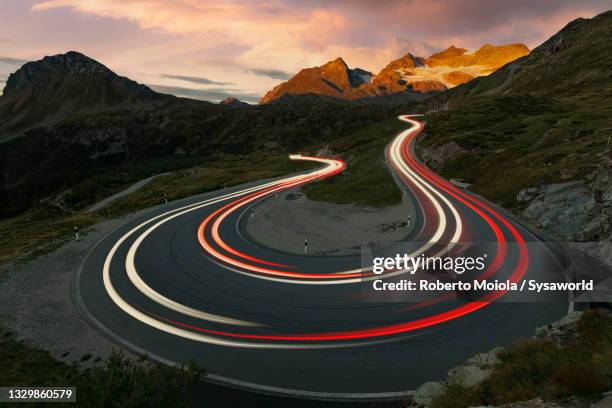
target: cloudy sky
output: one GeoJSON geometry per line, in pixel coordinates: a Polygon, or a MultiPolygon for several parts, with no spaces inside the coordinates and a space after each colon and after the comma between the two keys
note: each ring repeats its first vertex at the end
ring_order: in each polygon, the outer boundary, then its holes
{"type": "Polygon", "coordinates": [[[590,17],[612,7],[609,0],[499,0],[334,0],[210,0],[2,0],[0,7],[0,90],[7,76],[26,61],[72,50],[80,51],[101,62],[118,73],[154,87],[163,92],[216,101],[231,95],[253,103],[265,92],[302,68],[321,64],[340,56],[352,67],[358,67],[377,72],[388,62],[408,52],[424,56],[452,45],[476,49],[484,43],[500,44],[522,42],[532,49],[576,17],[590,17]]]}

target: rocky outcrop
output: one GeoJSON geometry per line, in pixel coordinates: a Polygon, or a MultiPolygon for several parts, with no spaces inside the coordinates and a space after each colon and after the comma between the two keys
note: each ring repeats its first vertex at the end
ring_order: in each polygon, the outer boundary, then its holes
{"type": "Polygon", "coordinates": [[[447,383],[452,384],[457,384],[467,388],[473,387],[485,381],[491,374],[493,366],[498,362],[498,353],[504,349],[500,347],[487,352],[478,354],[470,358],[462,365],[452,368],[447,375],[447,383]]]}
{"type": "MultiPolygon", "coordinates": [[[[501,405],[496,408],[586,408],[585,404],[581,401],[571,397],[560,401],[547,401],[541,398],[536,398],[531,400],[507,404],[501,405]]],[[[596,407],[596,405],[590,405],[590,408],[596,407]]],[[[489,406],[485,408],[495,408],[497,407],[489,406]]],[[[607,405],[604,405],[600,407],[607,407],[607,405]]]]}
{"type": "MultiPolygon", "coordinates": [[[[580,181],[543,185],[537,188],[536,196],[529,203],[523,214],[529,219],[545,230],[550,232],[566,240],[577,241],[591,240],[598,231],[600,225],[596,216],[600,210],[590,190],[580,181]]],[[[528,190],[523,190],[518,194],[517,199],[528,200],[528,190]]]]}
{"type": "Polygon", "coordinates": [[[521,190],[517,195],[516,200],[520,203],[526,204],[523,214],[527,219],[548,232],[568,241],[609,241],[612,237],[612,170],[605,165],[590,174],[585,180],[579,180],[561,183],[548,184],[521,190]]]}
{"type": "Polygon", "coordinates": [[[447,82],[454,86],[462,84],[471,81],[474,77],[462,71],[452,71],[447,73],[443,74],[443,79],[447,82]]]}
{"type": "Polygon", "coordinates": [[[437,93],[445,91],[447,88],[442,82],[435,80],[424,80],[420,81],[415,81],[408,83],[408,89],[418,93],[426,94],[431,93],[437,93]]]}
{"type": "Polygon", "coordinates": [[[440,170],[446,161],[459,154],[467,152],[466,150],[455,141],[451,141],[442,145],[431,148],[419,148],[418,154],[433,170],[440,170]]]}
{"type": "Polygon", "coordinates": [[[430,406],[434,399],[443,394],[445,390],[446,386],[443,382],[427,382],[420,386],[415,392],[413,396],[413,406],[420,407],[426,407],[430,406]]]}
{"type": "MultiPolygon", "coordinates": [[[[502,347],[498,347],[488,352],[480,353],[470,358],[464,363],[449,370],[447,380],[440,382],[427,382],[417,389],[412,396],[411,407],[428,408],[436,398],[444,394],[449,385],[458,385],[465,388],[471,388],[476,387],[488,379],[494,366],[499,363],[499,355],[506,350],[502,347]]],[[[574,311],[570,313],[557,322],[537,328],[531,339],[547,340],[561,347],[569,344],[577,339],[579,335],[577,324],[583,312],[574,311]]],[[[481,408],[586,408],[585,401],[571,397],[558,401],[552,402],[538,398],[526,401],[501,405],[497,407],[489,406],[477,407],[481,408]]],[[[601,408],[610,406],[612,399],[612,391],[603,394],[599,402],[594,403],[591,407],[601,408]]]]}
{"type": "Polygon", "coordinates": [[[580,318],[583,312],[577,311],[572,311],[560,320],[547,325],[536,328],[535,333],[533,337],[537,339],[544,339],[549,340],[558,345],[563,346],[569,344],[577,339],[578,335],[576,327],[576,323],[580,318]]]}

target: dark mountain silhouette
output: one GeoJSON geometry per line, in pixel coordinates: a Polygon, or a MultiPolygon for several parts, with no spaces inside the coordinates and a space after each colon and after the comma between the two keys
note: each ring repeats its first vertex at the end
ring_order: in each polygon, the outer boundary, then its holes
{"type": "Polygon", "coordinates": [[[72,51],[65,54],[46,57],[41,60],[27,63],[8,77],[3,94],[0,98],[0,138],[13,130],[26,128],[39,123],[50,125],[79,114],[126,109],[145,108],[174,98],[168,95],[158,94],[146,86],[116,74],[100,63],[80,53],[72,51]]]}

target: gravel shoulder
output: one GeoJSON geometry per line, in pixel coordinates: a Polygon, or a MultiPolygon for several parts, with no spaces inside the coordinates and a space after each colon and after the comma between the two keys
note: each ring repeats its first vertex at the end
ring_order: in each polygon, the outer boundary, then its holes
{"type": "Polygon", "coordinates": [[[47,350],[56,359],[70,363],[79,362],[86,366],[95,361],[99,357],[103,360],[117,346],[109,341],[85,322],[73,303],[71,290],[74,277],[90,249],[105,235],[129,220],[151,211],[146,209],[124,217],[101,222],[82,232],[80,240],[66,243],[56,250],[28,262],[4,265],[0,270],[0,328],[14,333],[16,338],[23,341],[28,345],[47,350]]]}
{"type": "Polygon", "coordinates": [[[304,239],[308,240],[308,253],[314,255],[352,255],[359,254],[363,243],[401,240],[410,233],[410,226],[407,221],[410,217],[414,220],[414,209],[411,202],[405,199],[398,205],[382,208],[363,207],[351,204],[347,205],[332,204],[310,200],[298,190],[290,190],[266,199],[255,207],[253,215],[248,217],[246,228],[247,232],[253,240],[269,247],[288,253],[304,254],[304,239]]]}

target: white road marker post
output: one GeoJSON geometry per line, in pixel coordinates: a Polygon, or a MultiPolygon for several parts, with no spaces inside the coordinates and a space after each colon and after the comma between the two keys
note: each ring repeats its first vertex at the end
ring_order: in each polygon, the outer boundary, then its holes
{"type": "Polygon", "coordinates": [[[252,207],[251,210],[251,218],[255,217],[254,216],[254,207],[252,207]]]}
{"type": "Polygon", "coordinates": [[[307,254],[308,246],[308,241],[306,238],[304,241],[304,253],[307,254]]]}
{"type": "Polygon", "coordinates": [[[75,240],[78,241],[80,240],[79,231],[78,226],[74,226],[75,240]]]}
{"type": "Polygon", "coordinates": [[[168,203],[168,201],[167,194],[164,194],[164,199],[166,206],[168,203]]]}

